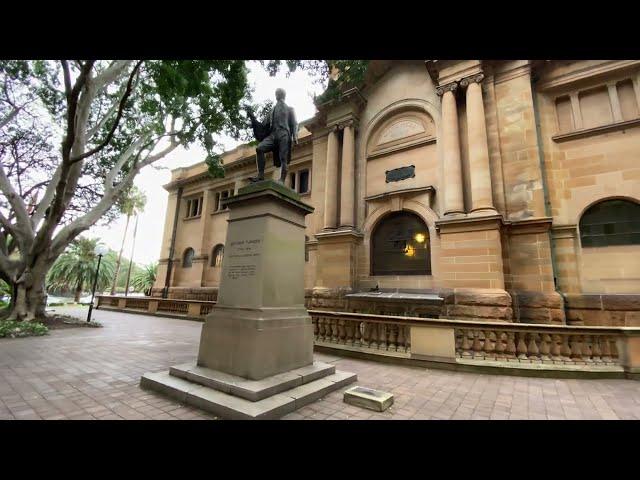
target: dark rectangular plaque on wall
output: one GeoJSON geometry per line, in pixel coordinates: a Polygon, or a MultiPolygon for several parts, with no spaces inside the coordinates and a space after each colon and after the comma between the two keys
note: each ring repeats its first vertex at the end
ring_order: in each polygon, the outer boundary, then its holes
{"type": "Polygon", "coordinates": [[[415,177],[415,165],[410,166],[402,167],[391,170],[385,172],[386,176],[386,183],[400,181],[409,178],[415,177]]]}

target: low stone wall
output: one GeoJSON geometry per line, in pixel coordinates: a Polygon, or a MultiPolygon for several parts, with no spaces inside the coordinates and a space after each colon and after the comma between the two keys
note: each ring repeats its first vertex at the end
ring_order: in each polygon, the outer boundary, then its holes
{"type": "Polygon", "coordinates": [[[559,325],[542,325],[460,320],[434,319],[321,311],[310,311],[313,323],[316,346],[358,354],[428,362],[455,367],[493,369],[502,373],[550,376],[595,376],[613,378],[640,378],[640,328],[626,327],[595,327],[559,325]]]}
{"type": "Polygon", "coordinates": [[[567,324],[572,325],[634,326],[640,326],[640,295],[628,294],[564,294],[567,316],[567,324]]]}

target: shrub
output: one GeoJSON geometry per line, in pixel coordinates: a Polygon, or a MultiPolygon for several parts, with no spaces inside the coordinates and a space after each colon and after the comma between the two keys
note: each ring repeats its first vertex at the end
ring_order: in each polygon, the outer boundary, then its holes
{"type": "Polygon", "coordinates": [[[0,321],[0,338],[4,337],[13,338],[32,336],[39,336],[47,334],[48,329],[43,323],[29,322],[5,321],[0,321]]]}

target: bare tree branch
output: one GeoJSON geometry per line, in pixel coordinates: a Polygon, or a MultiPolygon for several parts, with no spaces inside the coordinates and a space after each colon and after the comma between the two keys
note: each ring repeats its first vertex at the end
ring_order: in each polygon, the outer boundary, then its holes
{"type": "Polygon", "coordinates": [[[133,80],[139,69],[143,61],[138,61],[130,75],[127,84],[125,92],[120,102],[114,123],[110,131],[104,140],[99,145],[88,151],[70,159],[70,163],[75,163],[84,159],[98,152],[103,149],[108,145],[120,123],[126,102],[132,91],[133,80]]]}

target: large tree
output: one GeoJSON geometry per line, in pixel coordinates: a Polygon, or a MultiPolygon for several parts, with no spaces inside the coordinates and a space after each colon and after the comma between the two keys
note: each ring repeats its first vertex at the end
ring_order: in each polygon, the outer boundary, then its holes
{"type": "Polygon", "coordinates": [[[13,293],[8,315],[13,319],[30,321],[44,315],[46,274],[55,260],[77,236],[106,216],[113,215],[115,202],[131,185],[136,174],[143,168],[163,158],[179,146],[200,143],[207,151],[210,171],[219,172],[218,145],[213,139],[216,134],[223,132],[237,137],[246,125],[240,111],[241,102],[250,98],[245,61],[223,60],[204,61],[62,60],[58,61],[0,61],[0,234],[0,278],[12,285],[13,293]]]}

